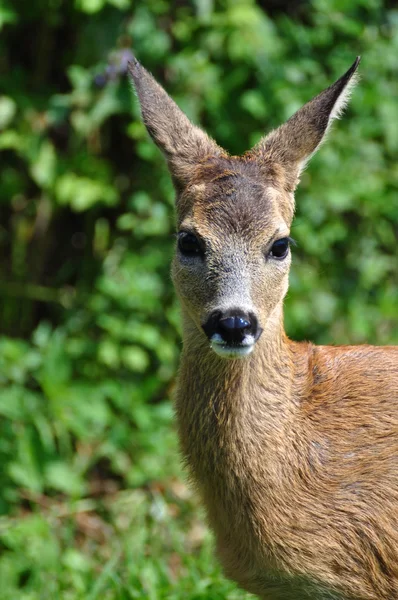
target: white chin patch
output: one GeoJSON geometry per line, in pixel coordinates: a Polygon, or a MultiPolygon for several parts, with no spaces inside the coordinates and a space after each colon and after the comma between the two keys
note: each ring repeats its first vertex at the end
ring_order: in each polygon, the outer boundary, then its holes
{"type": "Polygon", "coordinates": [[[219,334],[215,334],[211,340],[211,348],[220,356],[224,358],[236,359],[237,358],[243,358],[249,355],[253,350],[255,344],[253,336],[250,335],[245,338],[241,344],[237,346],[233,346],[229,345],[223,340],[219,334]]]}

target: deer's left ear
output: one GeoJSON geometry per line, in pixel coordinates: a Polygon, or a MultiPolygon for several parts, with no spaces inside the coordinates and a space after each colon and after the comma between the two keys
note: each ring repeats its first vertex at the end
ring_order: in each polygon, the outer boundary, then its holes
{"type": "Polygon", "coordinates": [[[351,90],[356,81],[355,74],[360,60],[358,56],[350,69],[337,81],[301,108],[284,124],[262,139],[247,155],[266,165],[277,164],[281,165],[285,173],[286,184],[289,191],[293,191],[297,184],[300,173],[323,140],[333,120],[340,116],[349,99],[351,90]]]}

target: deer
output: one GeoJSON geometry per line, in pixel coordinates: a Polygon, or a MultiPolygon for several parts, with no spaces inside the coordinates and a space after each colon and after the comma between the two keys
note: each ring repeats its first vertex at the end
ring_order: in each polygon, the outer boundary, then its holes
{"type": "Polygon", "coordinates": [[[264,600],[398,600],[398,346],[318,346],[289,339],[284,329],[283,306],[291,261],[290,231],[295,209],[294,193],[304,167],[323,141],[333,121],[342,115],[357,77],[358,57],[348,71],[242,156],[232,156],[190,120],[135,57],[128,67],[139,101],[143,123],[166,159],[176,193],[177,239],[171,274],[181,308],[183,341],[175,402],[176,420],[182,455],[191,479],[205,506],[208,522],[215,535],[215,550],[225,575],[247,591],[264,600]]]}

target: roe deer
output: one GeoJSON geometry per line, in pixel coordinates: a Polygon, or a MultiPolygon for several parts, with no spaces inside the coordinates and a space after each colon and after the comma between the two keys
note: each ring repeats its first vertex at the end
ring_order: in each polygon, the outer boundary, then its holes
{"type": "Polygon", "coordinates": [[[171,274],[182,306],[183,344],[176,404],[181,449],[206,507],[209,521],[215,534],[218,555],[227,576],[247,590],[266,600],[336,599],[398,600],[398,347],[351,346],[332,347],[293,342],[284,334],[282,302],[287,291],[290,262],[289,231],[294,211],[294,192],[301,170],[322,141],[330,125],[346,104],[358,64],[358,58],[346,74],[307,104],[242,157],[230,156],[186,117],[158,83],[135,59],[130,67],[147,129],[166,157],[176,189],[178,240],[171,274]]]}

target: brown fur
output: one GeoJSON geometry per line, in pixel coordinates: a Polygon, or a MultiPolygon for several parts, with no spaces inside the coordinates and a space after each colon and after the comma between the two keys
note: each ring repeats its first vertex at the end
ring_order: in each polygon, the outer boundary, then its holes
{"type": "Polygon", "coordinates": [[[243,157],[230,157],[203,133],[192,125],[150,75],[136,61],[131,69],[141,102],[144,119],[152,136],[165,152],[177,186],[177,212],[179,229],[196,233],[205,247],[204,259],[187,259],[177,253],[173,265],[173,277],[182,307],[184,345],[181,360],[176,407],[181,448],[192,477],[204,501],[216,538],[217,552],[226,574],[246,589],[268,600],[301,600],[305,598],[344,600],[391,600],[398,597],[398,347],[321,347],[290,341],[284,332],[282,304],[286,289],[291,256],[280,262],[267,257],[273,241],[288,235],[294,208],[293,189],[304,163],[320,144],[337,105],[343,99],[357,63],[339,80],[243,157]],[[264,331],[250,356],[230,361],[214,353],[201,327],[214,308],[242,306],[255,312],[264,331]]]}

